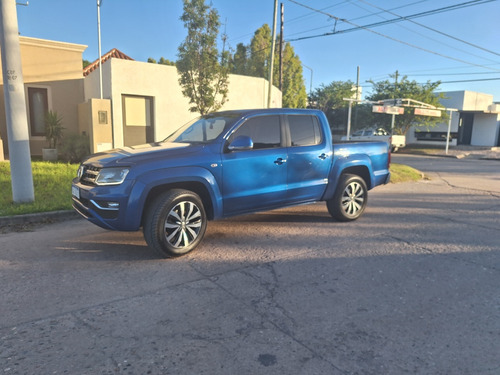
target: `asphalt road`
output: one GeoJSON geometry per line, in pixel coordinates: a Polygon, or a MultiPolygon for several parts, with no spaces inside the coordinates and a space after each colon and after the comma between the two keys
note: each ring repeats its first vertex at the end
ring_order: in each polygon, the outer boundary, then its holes
{"type": "Polygon", "coordinates": [[[106,232],[80,219],[35,228],[30,232],[10,232],[0,236],[0,373],[7,374],[427,374],[467,374],[496,375],[500,373],[500,162],[394,156],[394,161],[414,165],[432,177],[417,183],[392,184],[372,189],[366,214],[355,223],[336,223],[329,218],[324,204],[297,207],[210,223],[203,245],[186,257],[159,260],[146,246],[141,233],[106,232]]]}

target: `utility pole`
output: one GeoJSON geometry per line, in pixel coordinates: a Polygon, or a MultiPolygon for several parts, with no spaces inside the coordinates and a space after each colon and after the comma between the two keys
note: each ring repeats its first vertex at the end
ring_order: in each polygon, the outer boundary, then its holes
{"type": "Polygon", "coordinates": [[[268,85],[269,83],[268,92],[268,108],[271,108],[271,97],[273,81],[274,58],[275,43],[276,37],[276,22],[278,6],[278,0],[275,0],[274,3],[273,27],[272,37],[271,50],[270,57],[271,55],[270,62],[269,76],[268,85]]]}
{"type": "MultiPolygon", "coordinates": [[[[356,95],[355,100],[356,98],[356,103],[357,105],[358,104],[360,100],[359,93],[360,88],[359,84],[360,78],[360,68],[361,67],[357,66],[357,70],[356,87],[356,95]]],[[[358,110],[358,106],[356,105],[354,118],[354,125],[357,126],[358,110]]]]}
{"type": "Polygon", "coordinates": [[[396,99],[397,93],[398,80],[399,74],[398,70],[396,70],[395,75],[395,82],[393,94],[393,99],[396,99]]]}
{"type": "Polygon", "coordinates": [[[281,12],[280,43],[280,52],[279,73],[279,80],[280,78],[279,87],[280,91],[282,91],[283,81],[283,53],[284,23],[284,5],[285,4],[281,3],[281,12]]]}
{"type": "Polygon", "coordinates": [[[100,9],[103,0],[97,0],[97,15],[98,37],[98,43],[99,65],[99,79],[100,95],[100,99],[103,99],[103,85],[102,80],[103,82],[102,73],[102,63],[101,42],[101,37],[100,16],[100,9]]]}
{"type": "Polygon", "coordinates": [[[310,81],[309,98],[309,105],[312,109],[312,96],[313,78],[313,69],[310,67],[304,64],[302,64],[302,66],[310,70],[311,74],[310,77],[310,81]]]}
{"type": "Polygon", "coordinates": [[[24,88],[19,40],[16,0],[1,0],[0,13],[0,37],[3,83],[5,103],[6,121],[7,127],[13,201],[17,203],[34,202],[34,194],[28,126],[24,88]]]}
{"type": "MultiPolygon", "coordinates": [[[[395,76],[395,85],[394,90],[393,99],[396,99],[397,89],[399,72],[396,69],[395,76]]],[[[395,114],[392,114],[391,123],[391,137],[394,133],[395,121],[395,114]]],[[[394,104],[395,106],[395,103],[394,104]]]]}

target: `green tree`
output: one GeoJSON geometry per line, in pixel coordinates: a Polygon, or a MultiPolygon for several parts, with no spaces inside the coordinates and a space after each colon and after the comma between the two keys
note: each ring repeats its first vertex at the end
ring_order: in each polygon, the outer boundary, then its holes
{"type": "MultiPolygon", "coordinates": [[[[283,68],[282,75],[283,79],[282,94],[282,102],[284,107],[295,108],[305,108],[307,104],[307,95],[303,77],[303,73],[302,64],[299,58],[295,53],[293,48],[290,43],[286,43],[283,54],[283,68]]],[[[279,65],[277,64],[275,71],[273,81],[279,83],[279,65]]]]}
{"type": "Polygon", "coordinates": [[[159,61],[158,60],[158,64],[162,65],[175,66],[175,62],[168,59],[166,59],[162,57],[161,57],[159,61]]]}
{"type": "Polygon", "coordinates": [[[320,109],[325,113],[331,110],[342,108],[348,105],[347,101],[343,100],[345,98],[349,98],[353,96],[353,88],[355,85],[352,81],[348,80],[349,81],[334,81],[327,85],[321,84],[319,88],[315,89],[311,97],[312,102],[314,102],[316,108],[320,109]]]}
{"type": "MultiPolygon", "coordinates": [[[[438,94],[434,93],[441,83],[427,81],[424,85],[416,82],[408,80],[407,76],[403,76],[399,82],[396,82],[396,74],[389,76],[393,79],[377,82],[369,81],[373,86],[373,90],[371,95],[366,99],[374,101],[393,99],[411,99],[437,107],[441,107],[439,99],[444,98],[444,94],[438,94]]],[[[399,134],[406,135],[409,130],[412,126],[419,127],[433,127],[447,119],[448,115],[444,111],[442,117],[433,117],[414,115],[414,109],[410,107],[406,107],[403,115],[397,115],[395,118],[394,133],[399,134]]],[[[378,114],[380,115],[372,115],[372,125],[385,127],[386,129],[390,129],[391,116],[378,114]]]]}
{"type": "Polygon", "coordinates": [[[257,77],[268,78],[270,61],[269,62],[272,35],[269,25],[265,24],[255,32],[250,44],[250,56],[248,66],[248,75],[257,77]]]}
{"type": "Polygon", "coordinates": [[[248,75],[248,66],[249,62],[248,55],[248,47],[242,43],[238,43],[236,47],[236,51],[231,59],[231,72],[235,74],[244,75],[248,75]]]}
{"type": "Polygon", "coordinates": [[[190,111],[199,113],[203,115],[219,109],[227,100],[228,86],[228,73],[227,52],[223,51],[220,56],[216,45],[220,24],[218,14],[216,10],[205,4],[205,0],[183,0],[184,4],[182,19],[187,30],[186,40],[178,48],[178,54],[179,58],[176,63],[180,76],[179,82],[184,96],[188,97],[191,105],[190,111]]]}
{"type": "Polygon", "coordinates": [[[327,117],[331,126],[336,125],[337,128],[339,124],[347,124],[347,112],[348,102],[342,99],[352,97],[354,92],[355,84],[349,80],[347,81],[334,81],[327,85],[323,84],[312,93],[310,100],[314,107],[323,111],[327,117]]]}
{"type": "MultiPolygon", "coordinates": [[[[249,46],[238,44],[237,49],[232,59],[232,73],[246,75],[268,79],[269,78],[270,52],[272,38],[270,26],[266,24],[256,30],[249,46]]],[[[303,76],[302,64],[299,57],[295,53],[293,48],[289,42],[284,45],[283,58],[283,70],[282,103],[283,107],[298,108],[305,108],[307,103],[307,96],[303,76]]],[[[273,84],[279,87],[279,43],[276,43],[275,56],[275,60],[273,72],[273,84]]]]}
{"type": "Polygon", "coordinates": [[[160,60],[158,61],[151,57],[149,57],[147,61],[149,63],[164,65],[175,66],[175,62],[168,59],[163,58],[165,57],[160,57],[160,60]]]}

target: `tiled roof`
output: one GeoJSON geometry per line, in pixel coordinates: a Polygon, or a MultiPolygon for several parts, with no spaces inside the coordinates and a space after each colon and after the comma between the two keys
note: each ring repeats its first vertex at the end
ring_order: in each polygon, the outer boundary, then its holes
{"type": "MultiPolygon", "coordinates": [[[[122,52],[115,48],[113,48],[113,49],[102,56],[102,61],[103,63],[108,60],[112,58],[115,58],[127,60],[134,60],[122,52]]],[[[92,71],[96,70],[99,66],[99,59],[96,59],[96,60],[83,69],[83,75],[85,76],[89,75],[92,71]]]]}

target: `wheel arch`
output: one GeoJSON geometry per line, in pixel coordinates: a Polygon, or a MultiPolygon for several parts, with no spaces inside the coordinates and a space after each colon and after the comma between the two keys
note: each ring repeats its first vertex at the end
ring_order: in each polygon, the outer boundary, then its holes
{"type": "Polygon", "coordinates": [[[179,182],[167,183],[155,186],[149,191],[146,197],[141,219],[141,226],[147,211],[156,198],[163,193],[169,190],[178,189],[190,191],[197,194],[202,201],[208,220],[213,220],[215,215],[213,201],[210,193],[207,187],[203,183],[195,181],[188,181],[184,182],[179,182]]]}
{"type": "Polygon", "coordinates": [[[204,168],[194,167],[187,167],[183,168],[175,168],[149,171],[138,177],[129,195],[126,214],[129,225],[134,231],[141,227],[148,208],[152,201],[163,192],[173,189],[182,189],[194,192],[199,196],[203,204],[209,220],[215,219],[221,217],[222,209],[222,198],[218,184],[213,174],[204,168]]]}
{"type": "Polygon", "coordinates": [[[374,178],[373,174],[369,160],[359,159],[336,163],[333,167],[330,173],[328,186],[321,200],[328,200],[332,198],[336,191],[338,182],[340,178],[343,174],[351,174],[356,175],[362,178],[366,185],[368,190],[372,189],[373,185],[374,178]]]}
{"type": "Polygon", "coordinates": [[[361,166],[353,166],[343,169],[341,175],[344,174],[352,174],[357,175],[363,179],[368,189],[371,189],[371,177],[370,172],[367,166],[363,165],[361,166]]]}

